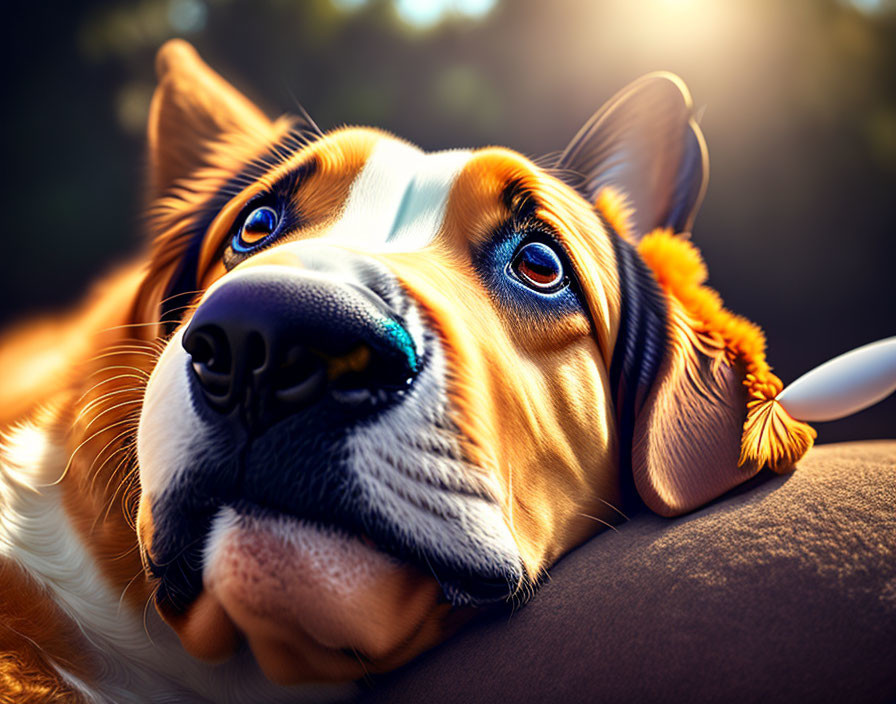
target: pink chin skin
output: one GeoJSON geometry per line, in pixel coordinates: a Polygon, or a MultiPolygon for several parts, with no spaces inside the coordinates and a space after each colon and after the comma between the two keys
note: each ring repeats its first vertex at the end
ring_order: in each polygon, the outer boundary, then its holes
{"type": "Polygon", "coordinates": [[[219,660],[234,652],[241,631],[268,678],[280,683],[351,679],[373,670],[392,669],[442,638],[441,622],[448,608],[438,604],[438,586],[435,580],[352,538],[287,517],[261,518],[239,516],[231,511],[216,522],[207,551],[203,593],[180,622],[174,625],[188,651],[204,659],[219,660]]]}

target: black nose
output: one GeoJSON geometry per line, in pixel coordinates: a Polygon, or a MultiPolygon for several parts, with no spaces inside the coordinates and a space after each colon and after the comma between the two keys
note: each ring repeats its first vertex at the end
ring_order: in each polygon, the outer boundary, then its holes
{"type": "Polygon", "coordinates": [[[237,408],[243,420],[254,430],[262,429],[324,398],[344,409],[359,412],[380,406],[404,391],[418,372],[420,364],[414,342],[399,315],[379,295],[363,284],[316,273],[283,267],[282,273],[267,268],[250,269],[221,284],[198,308],[183,336],[183,347],[191,356],[193,374],[209,407],[227,415],[237,408]]]}

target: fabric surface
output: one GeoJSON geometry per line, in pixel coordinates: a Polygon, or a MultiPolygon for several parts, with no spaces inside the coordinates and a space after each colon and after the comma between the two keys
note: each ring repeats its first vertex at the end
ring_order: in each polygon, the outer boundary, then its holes
{"type": "Polygon", "coordinates": [[[763,474],[709,506],[679,519],[665,519],[645,512],[587,542],[558,563],[532,602],[514,613],[492,614],[396,673],[369,681],[363,702],[501,702],[506,701],[607,702],[684,701],[896,702],[896,440],[822,446],[812,450],[791,476],[763,474]]]}

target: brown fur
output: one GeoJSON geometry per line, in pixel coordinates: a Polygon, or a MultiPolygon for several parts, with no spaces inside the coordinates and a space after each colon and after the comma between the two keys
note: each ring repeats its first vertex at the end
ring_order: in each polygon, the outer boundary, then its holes
{"type": "Polygon", "coordinates": [[[725,359],[724,348],[693,332],[684,312],[673,303],[670,325],[672,335],[666,359],[659,373],[657,383],[636,422],[632,462],[636,487],[641,497],[653,510],[663,515],[674,516],[707,502],[753,475],[759,468],[738,466],[740,442],[746,411],[746,391],[741,382],[743,373],[725,359]]]}
{"type": "Polygon", "coordinates": [[[0,701],[21,704],[80,702],[81,698],[53,667],[53,663],[62,663],[70,674],[80,677],[86,677],[91,669],[87,645],[78,629],[62,612],[47,592],[14,563],[0,559],[0,701]]]}

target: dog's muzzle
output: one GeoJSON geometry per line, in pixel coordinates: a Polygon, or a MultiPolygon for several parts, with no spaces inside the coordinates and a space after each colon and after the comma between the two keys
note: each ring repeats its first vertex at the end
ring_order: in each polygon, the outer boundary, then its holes
{"type": "Polygon", "coordinates": [[[141,484],[152,515],[151,547],[146,558],[151,574],[158,579],[157,602],[168,612],[184,612],[200,595],[211,571],[220,578],[221,544],[239,544],[238,537],[264,526],[286,553],[299,535],[339,535],[436,580],[443,599],[454,605],[482,605],[505,601],[517,590],[523,575],[519,552],[502,513],[502,486],[465,458],[464,440],[450,416],[445,353],[439,336],[392,273],[376,260],[332,245],[303,242],[233,269],[208,290],[187,325],[173,335],[148,384],[138,435],[141,484]]]}

